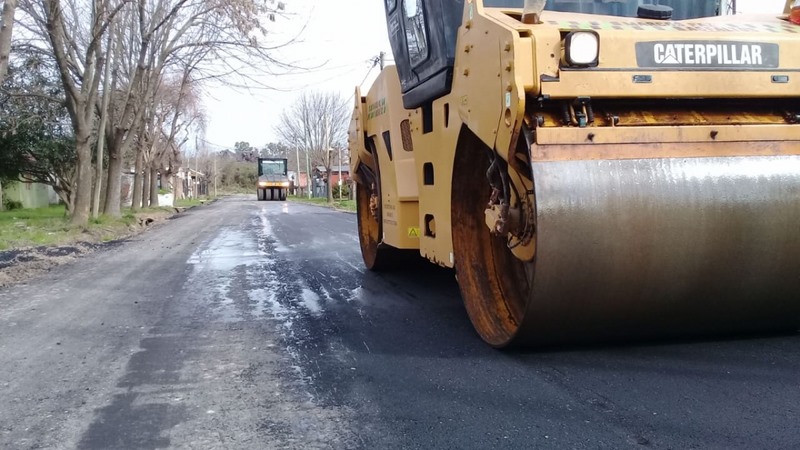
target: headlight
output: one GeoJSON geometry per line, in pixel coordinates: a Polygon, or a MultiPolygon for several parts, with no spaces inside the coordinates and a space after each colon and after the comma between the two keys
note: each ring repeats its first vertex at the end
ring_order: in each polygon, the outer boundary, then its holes
{"type": "Polygon", "coordinates": [[[283,181],[282,186],[287,187],[289,187],[290,183],[288,182],[284,182],[283,181]]]}
{"type": "Polygon", "coordinates": [[[587,31],[576,31],[568,34],[565,39],[565,56],[567,64],[571,66],[595,67],[598,63],[599,55],[599,37],[595,32],[587,31]]]}
{"type": "Polygon", "coordinates": [[[261,187],[265,187],[269,184],[266,182],[260,182],[257,184],[261,187]]]}

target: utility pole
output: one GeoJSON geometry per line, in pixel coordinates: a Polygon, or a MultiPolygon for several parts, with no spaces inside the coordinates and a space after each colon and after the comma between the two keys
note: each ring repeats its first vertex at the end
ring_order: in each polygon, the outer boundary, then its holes
{"type": "Polygon", "coordinates": [[[332,187],[333,181],[332,173],[333,169],[332,159],[333,157],[331,146],[332,134],[330,119],[330,113],[327,113],[325,119],[325,137],[326,159],[326,164],[330,167],[327,174],[327,185],[326,200],[332,203],[333,197],[332,187]]]}
{"type": "Polygon", "coordinates": [[[293,194],[296,195],[298,194],[297,190],[299,185],[300,185],[300,169],[301,171],[300,162],[299,149],[299,145],[295,141],[295,146],[297,165],[296,177],[294,185],[295,191],[293,194]]]}
{"type": "Polygon", "coordinates": [[[193,189],[193,195],[196,200],[199,196],[199,174],[198,170],[199,164],[198,160],[199,158],[199,140],[196,135],[195,150],[195,173],[193,189]]]}
{"type": "Polygon", "coordinates": [[[214,161],[213,159],[214,167],[214,198],[218,197],[217,196],[217,154],[215,151],[214,156],[214,161]]]}
{"type": "Polygon", "coordinates": [[[307,178],[306,182],[307,181],[306,185],[307,189],[307,197],[310,199],[312,196],[311,188],[312,190],[311,181],[310,167],[309,156],[309,152],[307,148],[306,153],[306,158],[307,178]]]}
{"type": "Polygon", "coordinates": [[[338,161],[339,171],[338,169],[339,175],[338,179],[339,191],[339,198],[340,202],[343,198],[342,193],[343,182],[342,175],[342,150],[341,146],[339,146],[338,151],[338,161]]]}

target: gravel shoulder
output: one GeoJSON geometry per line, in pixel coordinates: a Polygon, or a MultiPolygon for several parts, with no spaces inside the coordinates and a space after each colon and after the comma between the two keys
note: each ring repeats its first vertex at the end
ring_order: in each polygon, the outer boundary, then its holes
{"type": "Polygon", "coordinates": [[[12,248],[8,250],[0,251],[0,288],[6,287],[29,280],[47,273],[54,268],[70,262],[101,249],[115,246],[185,212],[185,208],[177,208],[172,210],[162,209],[148,211],[135,214],[135,219],[132,224],[124,227],[120,226],[86,230],[78,235],[67,244],[61,245],[12,248]]]}

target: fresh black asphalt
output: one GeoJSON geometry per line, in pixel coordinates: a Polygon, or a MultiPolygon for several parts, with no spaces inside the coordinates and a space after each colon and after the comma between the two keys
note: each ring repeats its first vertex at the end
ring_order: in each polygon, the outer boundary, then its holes
{"type": "Polygon", "coordinates": [[[486,346],[473,331],[461,304],[453,272],[421,261],[415,269],[380,275],[365,270],[360,260],[354,215],[297,203],[263,202],[242,195],[197,208],[130,241],[106,248],[22,285],[0,290],[0,449],[52,448],[113,449],[197,448],[264,449],[281,448],[447,449],[532,448],[800,449],[800,336],[756,336],[589,347],[501,351],[486,346]]]}

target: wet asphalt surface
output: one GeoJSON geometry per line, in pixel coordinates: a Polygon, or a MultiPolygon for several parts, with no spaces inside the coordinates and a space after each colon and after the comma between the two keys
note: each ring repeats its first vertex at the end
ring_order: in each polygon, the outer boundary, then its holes
{"type": "Polygon", "coordinates": [[[26,284],[0,290],[0,449],[64,448],[105,449],[440,448],[560,448],[800,449],[800,337],[793,335],[535,351],[496,351],[481,342],[468,323],[452,272],[421,263],[418,269],[389,275],[366,272],[360,261],[354,215],[301,204],[256,202],[254,196],[231,198],[192,210],[128,242],[106,248],[26,284]]]}

